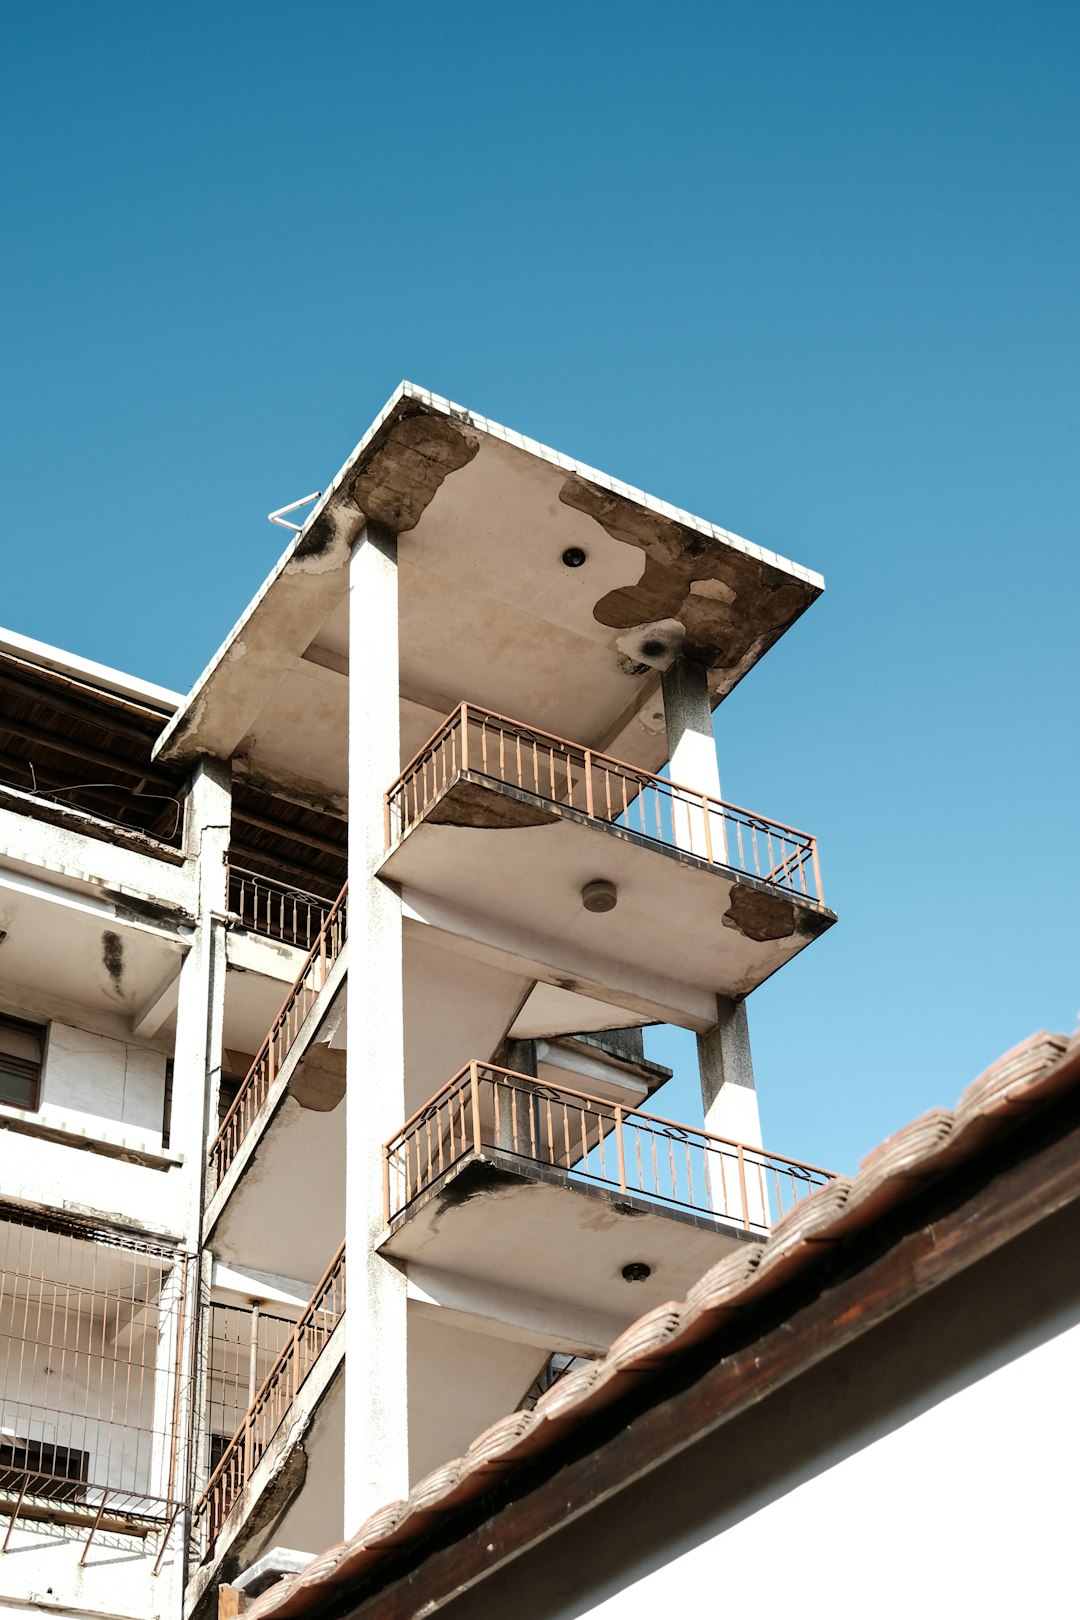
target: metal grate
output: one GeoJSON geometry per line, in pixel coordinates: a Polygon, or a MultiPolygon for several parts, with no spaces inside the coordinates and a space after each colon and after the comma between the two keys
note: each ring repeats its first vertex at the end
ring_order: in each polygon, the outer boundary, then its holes
{"type": "Polygon", "coordinates": [[[183,1373],[183,1324],[190,1261],[185,1254],[151,1243],[0,1205],[0,1512],[40,1516],[44,1507],[70,1521],[121,1527],[125,1521],[173,1521],[182,1493],[177,1467],[183,1373]]]}

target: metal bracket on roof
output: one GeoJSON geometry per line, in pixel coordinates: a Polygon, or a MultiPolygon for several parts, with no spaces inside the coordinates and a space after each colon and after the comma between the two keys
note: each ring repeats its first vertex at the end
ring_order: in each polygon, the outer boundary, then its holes
{"type": "Polygon", "coordinates": [[[322,492],[316,491],[306,496],[268,514],[268,521],[272,523],[295,532],[301,532],[303,525],[288,521],[285,515],[321,498],[322,492]]]}

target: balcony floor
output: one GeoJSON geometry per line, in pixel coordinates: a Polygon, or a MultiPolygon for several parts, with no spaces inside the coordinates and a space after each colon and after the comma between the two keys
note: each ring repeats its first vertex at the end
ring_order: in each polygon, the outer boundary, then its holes
{"type": "Polygon", "coordinates": [[[821,905],[799,899],[775,885],[708,863],[705,859],[488,778],[459,774],[385,859],[380,875],[534,935],[554,969],[594,956],[708,991],[736,997],[750,993],[834,922],[836,915],[821,905]],[[601,877],[618,886],[618,906],[604,915],[586,912],[580,898],[583,885],[601,877]]]}
{"type": "Polygon", "coordinates": [[[538,1302],[551,1301],[553,1338],[561,1316],[575,1312],[606,1325],[609,1340],[646,1310],[684,1295],[705,1270],[754,1234],[692,1211],[662,1208],[643,1199],[569,1179],[565,1172],[486,1147],[481,1154],[469,1152],[393,1221],[378,1250],[394,1259],[469,1279],[491,1289],[527,1290],[538,1302]],[[620,1274],[629,1262],[645,1262],[652,1270],[646,1281],[629,1283],[620,1274]]]}

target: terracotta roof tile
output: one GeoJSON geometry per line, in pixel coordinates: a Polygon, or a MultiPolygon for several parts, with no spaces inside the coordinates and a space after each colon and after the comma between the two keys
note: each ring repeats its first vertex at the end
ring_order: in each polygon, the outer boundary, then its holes
{"type": "Polygon", "coordinates": [[[1002,1056],[965,1089],[955,1113],[935,1108],[899,1130],[866,1156],[855,1179],[834,1178],[777,1221],[764,1244],[744,1244],[716,1264],[691,1288],[683,1304],[669,1303],[651,1310],[620,1335],[604,1358],[571,1371],[543,1395],[532,1412],[515,1412],[484,1430],[465,1455],[432,1472],[414,1488],[406,1502],[393,1503],[372,1515],[350,1541],[330,1549],[298,1576],[290,1577],[257,1599],[247,1611],[248,1620],[287,1620],[314,1613],[317,1607],[471,1499],[479,1497],[520,1462],[551,1447],[567,1431],[610,1404],[687,1349],[719,1333],[730,1321],[819,1259],[831,1244],[840,1243],[1012,1128],[1019,1119],[1080,1084],[1080,1040],[1039,1032],[1002,1056]]]}

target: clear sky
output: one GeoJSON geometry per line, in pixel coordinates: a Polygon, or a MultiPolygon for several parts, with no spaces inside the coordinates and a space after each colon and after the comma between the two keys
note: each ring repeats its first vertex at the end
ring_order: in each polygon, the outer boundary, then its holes
{"type": "MultiPolygon", "coordinates": [[[[146,3],[0,3],[3,181],[2,475],[6,501],[0,623],[186,691],[276,558],[283,539],[266,510],[325,485],[402,375],[823,572],[827,593],[718,711],[725,796],[819,835],[826,895],[841,923],[751,999],[751,1027],[768,1144],[845,1170],[890,1130],[934,1103],[950,1104],[987,1061],[1038,1026],[1072,1030],[1080,1003],[1077,963],[1077,113],[1078,7],[1062,3],[591,3],[146,3]]],[[[684,1073],[660,1111],[701,1117],[684,1073]]],[[[692,1056],[692,1042],[656,1036],[655,1055],[692,1056]]]]}

